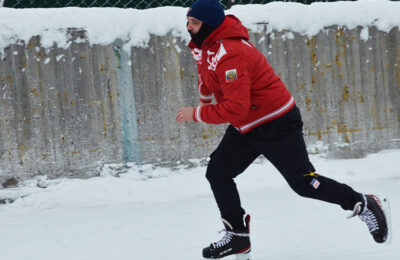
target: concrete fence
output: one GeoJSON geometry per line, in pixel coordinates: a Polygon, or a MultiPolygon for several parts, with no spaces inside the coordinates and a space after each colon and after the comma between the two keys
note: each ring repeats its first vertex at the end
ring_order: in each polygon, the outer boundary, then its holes
{"type": "MultiPolygon", "coordinates": [[[[162,37],[152,36],[147,48],[133,47],[129,56],[122,48],[123,42],[116,40],[113,45],[105,46],[91,45],[85,38],[85,31],[69,30],[71,41],[66,49],[57,48],[43,49],[39,37],[34,37],[28,42],[20,42],[7,47],[0,62],[0,182],[12,178],[21,179],[36,175],[85,177],[95,175],[103,163],[118,162],[154,163],[169,165],[192,158],[205,158],[215,148],[224,133],[226,125],[213,126],[200,123],[187,123],[181,126],[175,122],[175,114],[182,105],[198,105],[197,78],[196,67],[189,50],[181,40],[171,35],[162,37]]],[[[304,133],[311,152],[322,152],[321,148],[335,157],[357,157],[384,149],[400,147],[400,33],[397,27],[386,33],[370,26],[368,41],[360,38],[361,28],[350,30],[333,25],[311,38],[293,32],[251,33],[251,40],[263,53],[287,85],[302,112],[305,124],[304,133]]]]}

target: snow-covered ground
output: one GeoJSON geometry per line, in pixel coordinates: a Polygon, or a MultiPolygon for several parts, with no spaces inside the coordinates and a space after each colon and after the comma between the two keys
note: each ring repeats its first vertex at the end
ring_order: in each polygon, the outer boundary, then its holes
{"type": "MultiPolygon", "coordinates": [[[[12,189],[0,189],[0,199],[21,197],[13,203],[0,206],[0,260],[162,260],[184,260],[201,259],[201,249],[222,236],[215,232],[222,228],[217,208],[204,175],[205,167],[183,168],[174,170],[132,165],[127,168],[111,165],[102,170],[100,176],[86,180],[47,180],[43,177],[28,181],[20,187],[12,189]]],[[[292,191],[272,166],[266,160],[259,160],[237,179],[243,205],[252,216],[251,233],[253,248],[252,254],[255,260],[310,260],[314,259],[339,260],[400,260],[400,243],[397,235],[400,231],[400,172],[399,168],[400,150],[379,152],[362,159],[344,160],[331,160],[312,155],[312,161],[321,174],[349,184],[358,191],[386,195],[390,198],[392,207],[393,241],[391,245],[379,245],[375,243],[362,222],[355,218],[346,220],[347,213],[338,206],[299,197],[292,191]]],[[[0,58],[5,48],[21,39],[27,43],[32,36],[40,35],[42,47],[49,48],[55,43],[59,47],[69,48],[70,40],[66,28],[81,28],[87,32],[87,39],[90,43],[107,45],[118,39],[123,40],[125,49],[129,51],[131,46],[146,45],[151,34],[164,35],[169,32],[186,41],[190,38],[185,29],[187,8],[165,7],[146,10],[99,8],[28,9],[23,10],[0,8],[0,58]]],[[[317,3],[310,5],[294,3],[272,3],[265,5],[234,6],[228,13],[236,15],[245,25],[254,31],[259,29],[257,23],[267,24],[267,30],[287,30],[313,36],[326,26],[333,25],[346,26],[350,29],[360,25],[364,28],[360,37],[368,40],[368,26],[376,26],[379,30],[386,31],[400,25],[400,3],[383,0],[361,0],[354,2],[317,3]]]]}
{"type": "MultiPolygon", "coordinates": [[[[26,182],[19,188],[0,190],[0,197],[13,197],[23,194],[31,194],[10,204],[0,205],[0,244],[1,260],[107,260],[111,259],[126,260],[138,259],[155,260],[166,259],[176,260],[201,259],[201,248],[222,237],[216,232],[222,228],[218,211],[204,175],[205,167],[199,166],[188,169],[183,168],[172,170],[147,166],[134,166],[124,169],[114,164],[101,170],[101,176],[85,180],[73,180],[69,179],[47,180],[40,178],[26,182]],[[48,188],[36,188],[37,183],[48,188]]],[[[400,174],[398,167],[400,149],[370,155],[361,159],[338,160],[326,159],[320,156],[310,156],[319,173],[350,185],[358,191],[389,196],[392,208],[393,240],[391,245],[375,243],[364,224],[357,218],[346,220],[347,213],[338,206],[297,196],[268,161],[260,159],[236,179],[243,204],[252,217],[251,234],[253,249],[252,255],[255,260],[280,260],[284,259],[369,260],[381,259],[398,260],[400,255],[400,241],[397,236],[400,231],[400,174]]]]}

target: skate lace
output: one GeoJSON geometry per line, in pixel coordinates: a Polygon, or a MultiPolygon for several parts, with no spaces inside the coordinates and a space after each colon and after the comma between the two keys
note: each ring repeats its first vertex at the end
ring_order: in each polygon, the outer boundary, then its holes
{"type": "Polygon", "coordinates": [[[361,212],[362,203],[360,202],[356,203],[356,204],[352,213],[349,217],[350,218],[358,215],[361,220],[366,223],[367,226],[370,232],[372,232],[379,229],[379,226],[376,217],[372,211],[366,206],[365,207],[363,211],[361,212]]]}
{"type": "Polygon", "coordinates": [[[225,234],[218,242],[214,242],[213,244],[215,249],[216,248],[222,247],[230,243],[233,237],[234,236],[245,237],[249,237],[249,234],[247,233],[237,233],[224,229],[218,232],[219,233],[225,232],[225,234]]]}
{"type": "Polygon", "coordinates": [[[212,243],[214,244],[214,248],[219,248],[224,246],[230,243],[234,234],[234,233],[225,229],[222,230],[217,233],[220,233],[225,232],[225,234],[218,242],[212,243]]]}
{"type": "Polygon", "coordinates": [[[368,228],[370,232],[372,232],[379,229],[379,226],[375,216],[372,211],[367,208],[359,215],[359,218],[366,223],[368,228]]]}

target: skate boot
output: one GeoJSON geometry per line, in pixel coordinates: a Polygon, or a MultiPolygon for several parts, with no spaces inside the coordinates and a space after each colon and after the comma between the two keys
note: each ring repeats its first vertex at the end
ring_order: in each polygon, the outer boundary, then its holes
{"type": "Polygon", "coordinates": [[[250,260],[250,256],[251,246],[249,234],[250,233],[249,226],[250,219],[250,215],[246,215],[245,220],[245,229],[234,229],[230,223],[224,219],[222,219],[225,229],[220,232],[225,232],[224,237],[220,241],[210,244],[210,246],[203,249],[203,257],[207,259],[213,259],[222,258],[229,255],[236,255],[236,259],[246,260],[250,260]]]}
{"type": "Polygon", "coordinates": [[[363,201],[356,203],[353,212],[349,217],[359,216],[362,221],[366,223],[369,230],[374,239],[378,243],[391,243],[391,228],[390,207],[389,202],[387,198],[381,198],[377,196],[373,195],[363,195],[363,201]]]}

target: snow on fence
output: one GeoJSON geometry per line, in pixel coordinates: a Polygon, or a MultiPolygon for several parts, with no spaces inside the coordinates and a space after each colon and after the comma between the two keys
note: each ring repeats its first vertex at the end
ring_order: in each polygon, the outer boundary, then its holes
{"type": "MultiPolygon", "coordinates": [[[[98,173],[97,168],[106,162],[165,163],[169,165],[192,158],[205,158],[214,149],[224,132],[225,125],[214,126],[197,123],[189,123],[179,126],[174,119],[178,108],[184,105],[198,105],[195,64],[184,42],[170,34],[166,36],[152,36],[147,47],[132,47],[130,56],[124,51],[120,39],[108,46],[92,45],[85,39],[85,31],[69,30],[72,41],[66,48],[42,48],[39,37],[34,37],[28,42],[20,42],[5,48],[0,64],[0,181],[11,177],[24,178],[35,175],[86,177],[98,173]]],[[[387,33],[378,30],[374,27],[349,29],[345,27],[329,26],[312,38],[293,32],[287,31],[267,33],[263,32],[251,33],[251,40],[264,54],[288,86],[303,114],[305,139],[313,152],[328,152],[335,156],[346,157],[356,157],[383,149],[400,147],[400,30],[396,27],[387,33]]]]}

